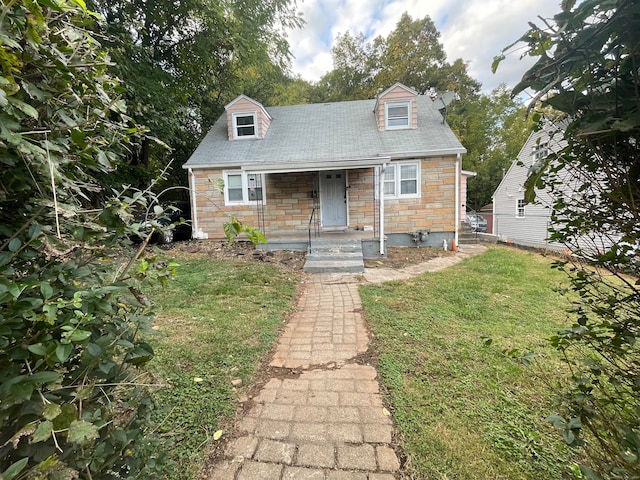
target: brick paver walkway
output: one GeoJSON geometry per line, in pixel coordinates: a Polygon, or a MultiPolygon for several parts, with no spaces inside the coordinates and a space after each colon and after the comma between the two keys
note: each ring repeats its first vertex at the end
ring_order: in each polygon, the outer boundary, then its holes
{"type": "Polygon", "coordinates": [[[309,276],[307,285],[299,301],[297,311],[288,322],[270,366],[282,369],[282,375],[271,379],[251,401],[251,405],[238,427],[238,435],[227,447],[224,457],[209,474],[209,480],[394,480],[401,465],[392,446],[393,426],[388,412],[382,404],[375,368],[357,363],[356,357],[367,350],[368,338],[361,312],[361,304],[354,276],[319,274],[309,276]],[[298,373],[292,375],[290,369],[297,369],[298,373]]]}

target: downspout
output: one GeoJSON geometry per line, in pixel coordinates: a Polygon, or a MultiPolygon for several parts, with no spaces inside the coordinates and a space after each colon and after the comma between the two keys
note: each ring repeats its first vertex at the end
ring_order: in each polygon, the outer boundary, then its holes
{"type": "Polygon", "coordinates": [[[379,240],[380,244],[379,249],[381,255],[386,255],[386,252],[384,238],[384,174],[388,163],[383,163],[380,168],[379,181],[378,188],[379,186],[379,193],[378,193],[380,201],[379,204],[379,213],[380,217],[379,222],[380,226],[379,231],[379,240]]]}
{"type": "Polygon", "coordinates": [[[454,239],[457,250],[458,244],[458,238],[460,218],[460,194],[461,168],[460,170],[461,162],[461,155],[459,152],[456,157],[455,168],[455,220],[454,239]]]}
{"type": "Polygon", "coordinates": [[[192,219],[192,239],[197,238],[198,227],[198,223],[196,203],[195,177],[191,168],[188,168],[189,184],[191,205],[192,219]]]}

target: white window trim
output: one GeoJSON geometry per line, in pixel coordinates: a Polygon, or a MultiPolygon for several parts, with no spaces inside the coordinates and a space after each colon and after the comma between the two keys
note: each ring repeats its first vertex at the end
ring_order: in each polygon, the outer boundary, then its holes
{"type": "MultiPolygon", "coordinates": [[[[393,162],[388,165],[387,170],[390,165],[394,167],[395,194],[391,195],[385,195],[385,199],[398,199],[421,198],[421,160],[414,160],[416,161],[393,162]],[[401,185],[400,170],[402,165],[412,165],[416,166],[416,193],[406,194],[401,194],[401,185]]],[[[380,176],[380,181],[384,183],[384,174],[380,176]]]]}
{"type": "Polygon", "coordinates": [[[515,218],[519,218],[518,219],[527,217],[526,216],[526,205],[523,198],[519,198],[521,199],[516,199],[516,205],[515,218]],[[523,205],[521,209],[519,206],[519,204],[522,200],[523,205]],[[522,210],[522,215],[520,215],[520,210],[522,210]]]}
{"type": "Polygon", "coordinates": [[[401,100],[399,101],[391,101],[385,103],[385,129],[389,130],[410,129],[412,125],[412,102],[409,100],[401,100]],[[407,125],[389,126],[389,115],[388,111],[390,107],[399,106],[407,106],[408,117],[407,118],[407,125]]]}
{"type": "Polygon", "coordinates": [[[542,142],[533,146],[532,153],[533,163],[535,164],[537,161],[547,157],[549,154],[549,146],[548,142],[542,142]]]}
{"type": "Polygon", "coordinates": [[[257,112],[253,111],[249,111],[245,112],[235,112],[232,114],[233,132],[233,138],[238,140],[249,139],[253,139],[258,137],[258,131],[257,112]],[[252,116],[254,121],[254,135],[245,135],[239,136],[238,133],[237,117],[245,117],[248,116],[252,116]]]}
{"type": "MultiPolygon", "coordinates": [[[[223,171],[224,189],[224,201],[226,206],[247,205],[254,205],[260,201],[258,200],[249,200],[249,179],[250,173],[240,170],[223,171]],[[229,200],[228,189],[228,177],[231,175],[241,175],[242,183],[242,195],[243,199],[240,201],[233,201],[229,200]]],[[[261,178],[262,198],[261,203],[266,205],[266,193],[265,176],[262,174],[255,174],[261,178]]]]}

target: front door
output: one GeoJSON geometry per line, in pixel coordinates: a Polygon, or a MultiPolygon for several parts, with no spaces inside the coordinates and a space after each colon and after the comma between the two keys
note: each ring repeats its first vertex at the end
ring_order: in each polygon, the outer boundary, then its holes
{"type": "Polygon", "coordinates": [[[328,171],[320,172],[321,182],[321,201],[322,223],[322,227],[347,227],[347,221],[346,172],[343,170],[339,171],[328,171]]]}

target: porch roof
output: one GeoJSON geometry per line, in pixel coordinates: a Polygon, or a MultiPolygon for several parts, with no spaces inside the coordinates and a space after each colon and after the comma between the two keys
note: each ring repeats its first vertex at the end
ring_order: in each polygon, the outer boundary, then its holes
{"type": "Polygon", "coordinates": [[[227,115],[221,115],[183,168],[241,168],[255,172],[298,171],[352,168],[360,168],[378,165],[394,159],[443,155],[462,153],[466,151],[437,110],[432,108],[432,100],[425,96],[417,96],[418,129],[378,131],[374,112],[375,100],[370,100],[274,107],[265,108],[273,118],[264,139],[247,139],[228,141],[227,115]]]}

